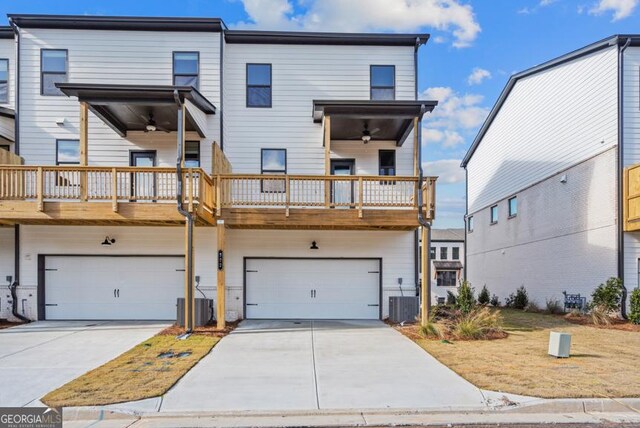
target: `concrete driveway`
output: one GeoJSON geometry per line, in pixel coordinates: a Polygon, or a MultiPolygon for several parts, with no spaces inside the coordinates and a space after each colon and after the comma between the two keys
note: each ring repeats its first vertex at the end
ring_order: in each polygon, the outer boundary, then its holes
{"type": "Polygon", "coordinates": [[[486,404],[482,392],[440,363],[411,341],[380,321],[244,321],[232,334],[225,338],[163,397],[160,412],[184,411],[353,409],[409,408],[477,408],[486,404]]]}
{"type": "Polygon", "coordinates": [[[105,363],[158,332],[169,324],[154,322],[107,321],[81,322],[77,321],[42,321],[1,330],[0,331],[0,407],[38,405],[37,400],[47,393],[92,369],[105,363]]]}

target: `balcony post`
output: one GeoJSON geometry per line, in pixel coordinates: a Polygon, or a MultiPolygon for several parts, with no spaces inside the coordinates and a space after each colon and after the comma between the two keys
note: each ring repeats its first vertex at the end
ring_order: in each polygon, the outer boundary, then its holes
{"type": "Polygon", "coordinates": [[[363,218],[363,193],[364,195],[363,188],[363,178],[361,175],[358,180],[359,185],[358,208],[358,214],[359,218],[363,218]]]}
{"type": "Polygon", "coordinates": [[[420,294],[421,298],[421,311],[420,313],[421,325],[426,326],[429,320],[430,298],[431,300],[430,285],[430,262],[429,258],[430,244],[429,228],[422,226],[421,229],[421,290],[420,294]]]}
{"type": "Polygon", "coordinates": [[[37,197],[37,211],[42,212],[44,208],[43,199],[44,187],[43,168],[38,166],[37,171],[36,181],[37,185],[36,193],[37,197]]]}
{"type": "MultiPolygon", "coordinates": [[[[331,123],[330,116],[325,115],[324,137],[325,157],[325,176],[329,176],[331,172],[330,164],[331,142],[331,123]]],[[[331,182],[329,179],[325,179],[325,207],[329,208],[331,200],[331,182]]]]}
{"type": "MultiPolygon", "coordinates": [[[[81,102],[80,105],[79,148],[79,162],[80,166],[87,166],[88,162],[88,106],[86,102],[81,102]]],[[[88,183],[86,170],[80,170],[80,196],[82,201],[88,201],[88,191],[87,187],[88,183]]]]}
{"type": "Polygon", "coordinates": [[[285,182],[286,202],[285,211],[286,217],[289,217],[290,207],[290,178],[288,174],[285,177],[285,182]]]}
{"type": "Polygon", "coordinates": [[[225,266],[226,262],[225,257],[225,225],[224,220],[217,220],[217,247],[218,252],[217,279],[217,314],[216,312],[217,330],[224,330],[226,326],[225,313],[226,315],[226,297],[225,266]]]}
{"type": "Polygon", "coordinates": [[[118,187],[117,174],[117,170],[116,168],[112,168],[111,175],[112,173],[111,191],[112,195],[112,208],[113,212],[118,212],[118,187]]]}

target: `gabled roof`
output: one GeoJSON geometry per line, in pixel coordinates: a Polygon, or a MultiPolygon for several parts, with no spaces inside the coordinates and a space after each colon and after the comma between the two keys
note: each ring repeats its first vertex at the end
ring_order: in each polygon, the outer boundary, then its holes
{"type": "Polygon", "coordinates": [[[225,33],[225,41],[228,43],[243,44],[291,44],[314,45],[371,45],[394,46],[419,46],[425,44],[431,35],[427,34],[355,33],[306,32],[235,30],[227,30],[225,33]]]}
{"type": "Polygon", "coordinates": [[[465,238],[465,230],[462,228],[451,228],[447,229],[431,229],[431,241],[463,242],[464,242],[465,238]]]}
{"type": "Polygon", "coordinates": [[[227,28],[224,22],[218,18],[174,17],[149,17],[127,16],[99,16],[77,15],[51,15],[29,14],[8,14],[10,24],[25,28],[44,28],[110,30],[151,31],[175,31],[198,32],[220,32],[227,28]]]}
{"type": "Polygon", "coordinates": [[[495,104],[480,129],[471,146],[462,161],[461,166],[465,168],[503,105],[514,86],[521,79],[563,64],[606,48],[613,46],[620,46],[630,39],[630,45],[635,46],[640,46],[640,35],[614,35],[571,52],[536,66],[515,74],[510,77],[506,85],[499,96],[495,104]]]}

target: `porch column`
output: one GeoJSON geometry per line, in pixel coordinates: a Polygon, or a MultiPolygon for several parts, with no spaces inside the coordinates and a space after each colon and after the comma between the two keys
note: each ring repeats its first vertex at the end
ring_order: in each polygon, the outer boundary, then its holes
{"type": "MultiPolygon", "coordinates": [[[[87,166],[88,162],[88,106],[86,102],[81,102],[80,105],[79,139],[79,166],[87,166]]],[[[87,182],[88,183],[86,171],[80,171],[80,193],[82,202],[88,200],[87,182]]]]}
{"type": "MultiPolygon", "coordinates": [[[[331,172],[330,163],[331,141],[331,125],[330,116],[325,116],[324,123],[324,136],[325,158],[325,176],[329,176],[331,172]]],[[[331,189],[331,181],[327,179],[325,182],[325,206],[327,209],[330,205],[331,195],[330,187],[331,189]]]]}
{"type": "Polygon", "coordinates": [[[429,317],[429,311],[431,302],[430,273],[430,262],[429,258],[430,248],[430,227],[421,226],[421,240],[422,244],[421,249],[421,308],[420,316],[422,326],[427,324],[429,317]]]}
{"type": "Polygon", "coordinates": [[[225,266],[226,262],[225,257],[225,225],[224,220],[217,220],[217,247],[218,251],[217,270],[217,314],[216,318],[217,324],[217,330],[223,330],[226,326],[225,313],[226,315],[226,295],[225,266]]]}
{"type": "Polygon", "coordinates": [[[194,279],[194,257],[193,253],[194,249],[193,240],[193,221],[188,218],[185,222],[185,292],[184,323],[186,331],[192,331],[195,326],[194,293],[193,287],[194,279]]]}

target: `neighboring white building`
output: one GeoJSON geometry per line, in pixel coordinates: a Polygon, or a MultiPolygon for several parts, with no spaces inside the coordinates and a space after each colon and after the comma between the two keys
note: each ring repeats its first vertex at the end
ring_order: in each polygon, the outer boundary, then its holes
{"type": "Polygon", "coordinates": [[[464,228],[456,229],[458,228],[438,229],[431,229],[431,241],[429,257],[431,268],[431,298],[432,304],[445,303],[448,290],[457,295],[457,288],[460,282],[464,277],[465,239],[465,232],[464,228]]]}
{"type": "Polygon", "coordinates": [[[640,77],[640,36],[614,36],[512,76],[461,164],[467,172],[466,276],[477,289],[486,284],[492,294],[497,294],[502,300],[523,284],[533,300],[542,305],[549,299],[563,300],[563,291],[589,297],[595,287],[610,277],[621,277],[628,290],[637,287],[640,255],[640,233],[623,231],[623,191],[622,178],[626,167],[640,162],[640,77]]]}
{"type": "MultiPolygon", "coordinates": [[[[26,167],[0,167],[0,227],[0,263],[0,281],[9,275],[18,280],[18,312],[32,319],[173,319],[176,298],[185,295],[185,221],[176,208],[176,144],[183,116],[186,133],[184,166],[196,169],[182,207],[197,212],[194,245],[196,283],[205,295],[221,301],[228,318],[384,318],[388,315],[387,298],[418,286],[417,249],[419,152],[417,142],[422,116],[434,109],[435,101],[417,101],[417,52],[429,35],[291,33],[229,30],[220,19],[11,15],[11,28],[0,30],[0,68],[4,59],[9,60],[8,102],[0,105],[0,138],[6,139],[9,150],[23,157],[26,167]],[[3,128],[3,116],[11,117],[15,108],[15,137],[3,128]],[[232,169],[215,169],[225,155],[232,169]],[[87,125],[81,120],[83,107],[89,110],[87,125]],[[396,176],[391,182],[377,176],[396,176]]],[[[0,317],[11,317],[10,296],[0,295],[0,317]]]]}

